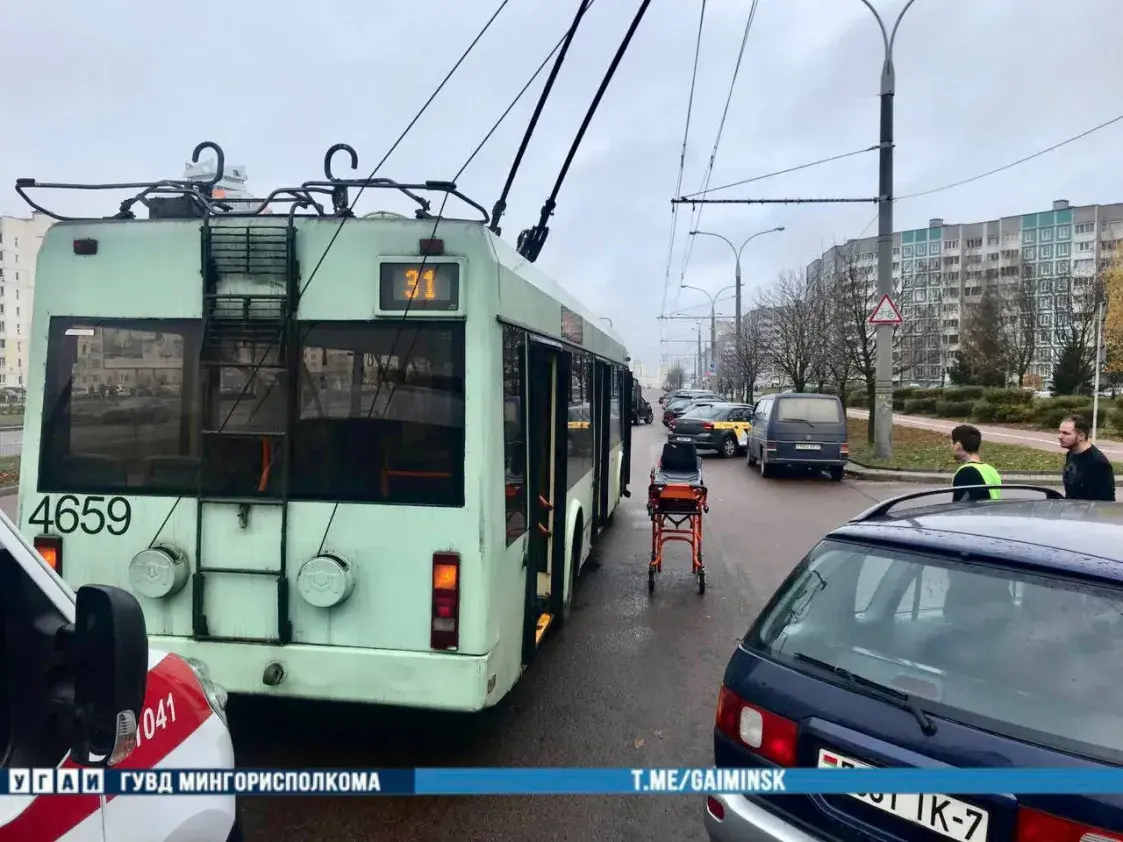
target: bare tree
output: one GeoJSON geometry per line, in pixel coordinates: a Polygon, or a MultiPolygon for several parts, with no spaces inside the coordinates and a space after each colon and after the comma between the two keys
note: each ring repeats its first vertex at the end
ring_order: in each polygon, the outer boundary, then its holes
{"type": "Polygon", "coordinates": [[[682,388],[685,381],[685,373],[681,365],[677,363],[667,371],[665,376],[664,385],[666,390],[671,391],[682,388]]]}
{"type": "Polygon", "coordinates": [[[772,323],[769,357],[777,370],[789,378],[795,392],[803,392],[821,357],[821,325],[817,320],[821,307],[817,284],[811,283],[803,272],[789,272],[779,277],[774,285],[761,295],[761,306],[768,309],[772,323]]]}
{"type": "Polygon", "coordinates": [[[734,341],[731,349],[739,396],[748,403],[753,403],[755,384],[763,370],[767,359],[767,343],[760,310],[753,310],[742,319],[742,333],[739,345],[734,341]]]}
{"type": "Polygon", "coordinates": [[[854,355],[852,354],[849,333],[852,326],[849,317],[847,303],[837,287],[839,276],[830,279],[830,284],[821,290],[823,324],[822,339],[822,368],[826,377],[843,403],[844,411],[847,404],[847,388],[857,371],[854,355]]]}
{"type": "Polygon", "coordinates": [[[832,301],[831,323],[834,334],[832,343],[835,347],[831,359],[840,353],[845,354],[845,361],[835,359],[833,366],[836,372],[835,381],[839,371],[846,371],[846,380],[859,379],[864,383],[870,418],[867,431],[870,444],[874,441],[874,412],[876,377],[876,327],[869,322],[870,315],[876,303],[872,283],[872,273],[858,265],[853,248],[835,249],[837,256],[832,273],[828,278],[828,297],[832,301]]]}
{"type": "Polygon", "coordinates": [[[1038,348],[1037,340],[1039,308],[1037,294],[1037,283],[1033,276],[1033,266],[1028,264],[1018,267],[1011,267],[1015,273],[1003,275],[995,286],[998,309],[998,344],[1006,372],[1015,375],[1019,386],[1024,385],[1025,378],[1037,356],[1038,348]]]}

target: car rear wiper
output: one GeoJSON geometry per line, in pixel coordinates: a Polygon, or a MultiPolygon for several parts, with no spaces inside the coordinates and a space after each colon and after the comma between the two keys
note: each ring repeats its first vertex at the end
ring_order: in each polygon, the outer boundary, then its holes
{"type": "Polygon", "coordinates": [[[798,422],[804,423],[810,426],[814,426],[814,423],[806,419],[800,418],[784,418],[782,419],[778,419],[781,423],[798,422]]]}
{"type": "Polygon", "coordinates": [[[937,732],[937,726],[910,694],[879,683],[841,667],[801,653],[797,652],[792,656],[798,660],[818,667],[843,678],[852,684],[873,690],[882,696],[890,698],[901,707],[911,713],[926,736],[932,736],[937,732]]]}

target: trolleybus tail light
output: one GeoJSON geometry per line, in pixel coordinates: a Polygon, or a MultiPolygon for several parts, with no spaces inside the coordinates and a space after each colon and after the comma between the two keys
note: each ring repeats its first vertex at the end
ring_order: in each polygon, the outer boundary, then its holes
{"type": "Polygon", "coordinates": [[[73,240],[73,250],[75,255],[85,256],[96,255],[98,251],[98,240],[91,238],[84,238],[73,240]]]}
{"type": "Polygon", "coordinates": [[[62,555],[62,540],[61,536],[45,535],[38,535],[33,540],[33,544],[36,550],[56,573],[61,575],[62,555]]]}
{"type": "Polygon", "coordinates": [[[457,553],[439,552],[433,554],[431,649],[458,650],[458,625],[460,570],[460,558],[457,553]]]}
{"type": "Polygon", "coordinates": [[[1020,842],[1123,842],[1123,835],[1115,831],[1108,831],[1089,825],[1057,817],[1047,813],[1023,807],[1018,807],[1015,841],[1020,842]]]}
{"type": "Polygon", "coordinates": [[[798,729],[796,723],[757,706],[750,704],[722,684],[719,694],[716,718],[716,728],[721,733],[757,754],[781,766],[789,767],[795,766],[798,729]]]}

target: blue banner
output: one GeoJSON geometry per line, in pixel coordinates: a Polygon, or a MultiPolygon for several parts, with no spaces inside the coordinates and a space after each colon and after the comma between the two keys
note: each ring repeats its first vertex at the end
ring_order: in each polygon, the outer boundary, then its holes
{"type": "Polygon", "coordinates": [[[1123,794],[1123,768],[1022,769],[959,768],[767,769],[676,768],[509,768],[313,769],[297,770],[263,769],[118,770],[37,768],[0,770],[0,795],[174,795],[183,794],[371,796],[386,795],[643,795],[745,793],[770,794],[938,793],[943,794],[1123,794]]]}

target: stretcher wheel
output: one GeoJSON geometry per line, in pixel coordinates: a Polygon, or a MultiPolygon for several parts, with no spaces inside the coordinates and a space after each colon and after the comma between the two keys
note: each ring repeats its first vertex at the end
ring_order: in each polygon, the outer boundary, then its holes
{"type": "Polygon", "coordinates": [[[649,593],[653,593],[655,589],[655,571],[653,568],[649,568],[648,573],[648,587],[649,593]]]}
{"type": "Polygon", "coordinates": [[[698,572],[698,591],[700,595],[705,593],[706,584],[705,571],[703,570],[698,572]]]}

